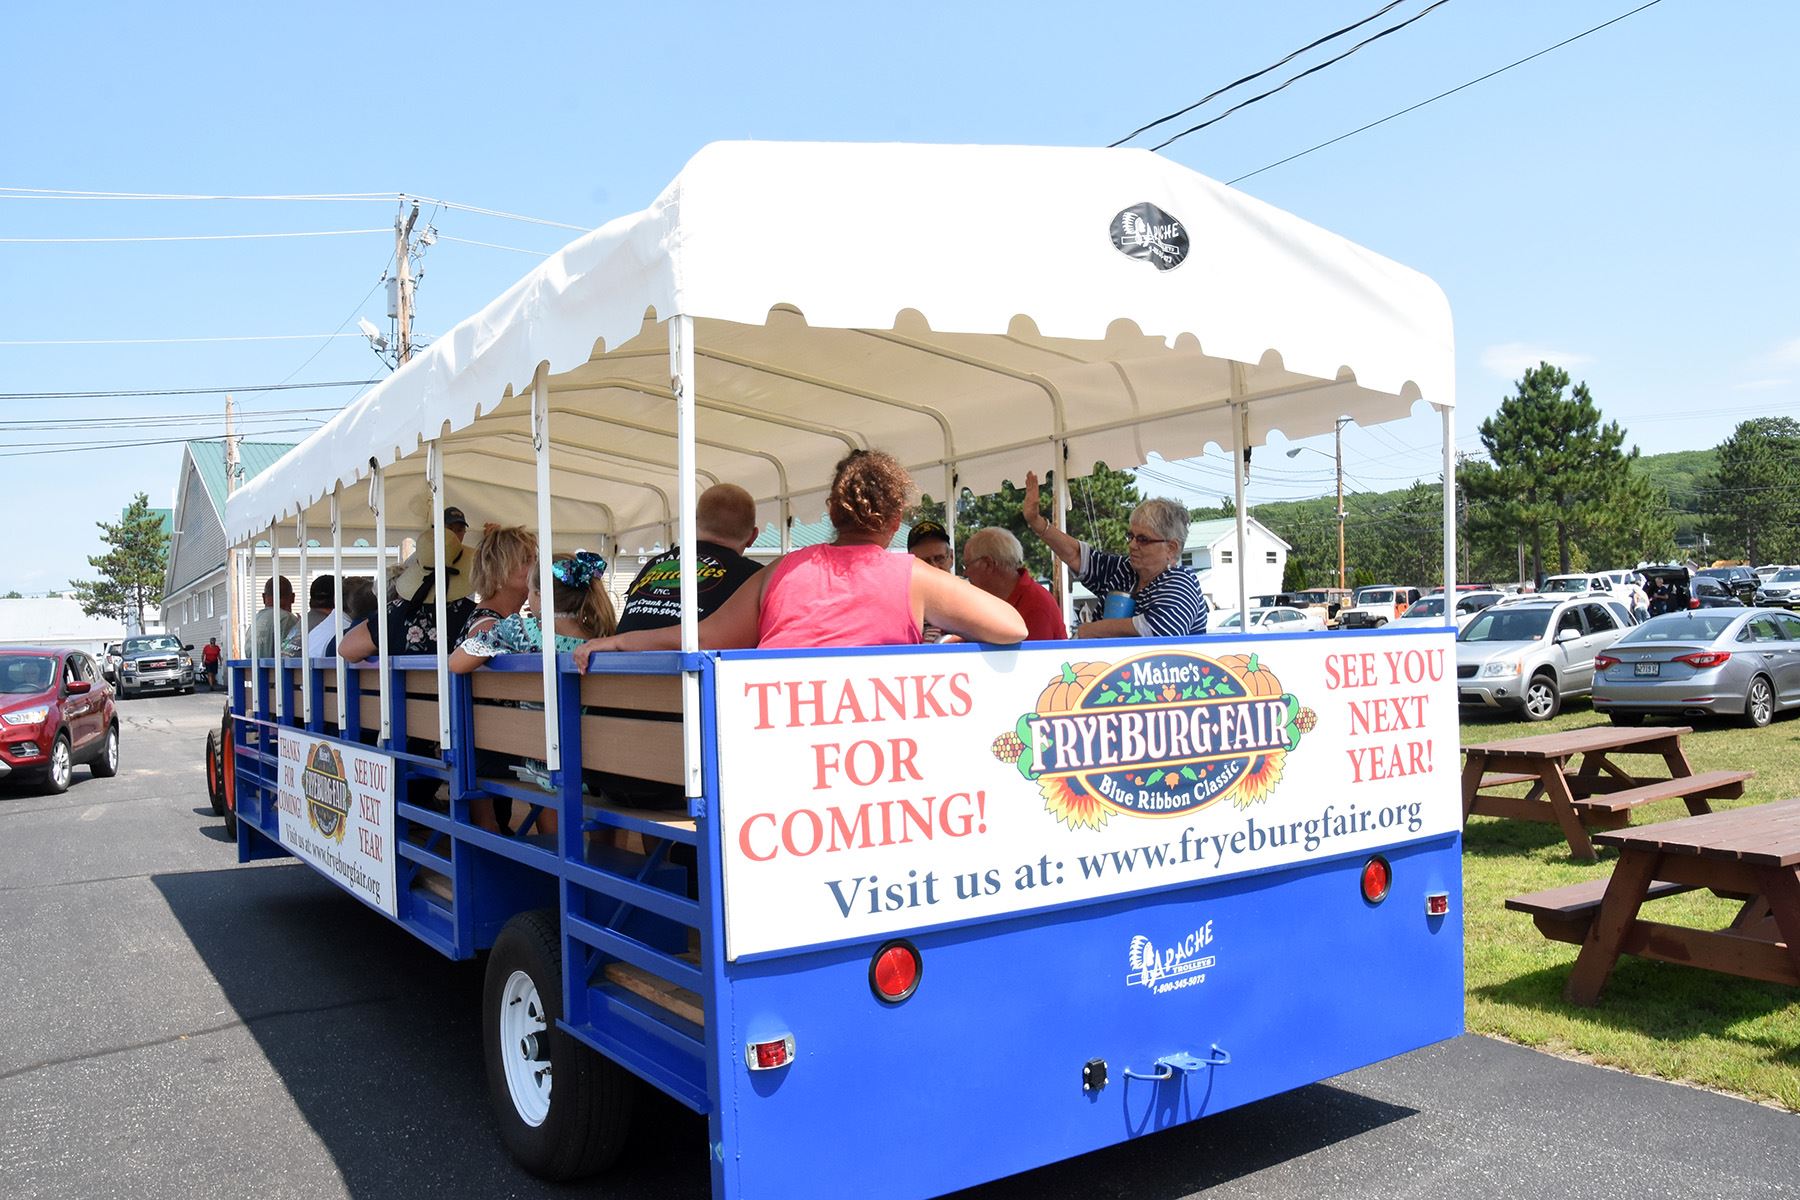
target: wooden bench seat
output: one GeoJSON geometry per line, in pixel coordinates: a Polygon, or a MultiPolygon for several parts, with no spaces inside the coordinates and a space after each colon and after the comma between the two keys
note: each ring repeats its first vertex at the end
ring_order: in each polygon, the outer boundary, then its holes
{"type": "Polygon", "coordinates": [[[1598,793],[1575,801],[1573,806],[1583,823],[1606,828],[1620,828],[1628,824],[1630,810],[1637,806],[1663,799],[1680,798],[1686,801],[1690,812],[1695,815],[1710,811],[1709,799],[1734,798],[1742,796],[1744,783],[1754,777],[1754,772],[1719,770],[1651,782],[1632,788],[1598,793]]]}
{"type": "MultiPolygon", "coordinates": [[[[615,960],[604,969],[608,981],[694,1024],[704,1025],[704,998],[689,990],[675,985],[630,963],[615,960]]],[[[689,949],[678,957],[695,966],[699,965],[698,931],[690,931],[689,949]]]]}
{"type": "MultiPolygon", "coordinates": [[[[1599,910],[1609,881],[1607,876],[1565,886],[1508,898],[1505,902],[1506,909],[1531,914],[1538,928],[1547,938],[1578,944],[1584,943],[1588,929],[1599,910]]],[[[1652,899],[1693,890],[1691,885],[1652,881],[1645,898],[1652,899]]]]}
{"type": "Polygon", "coordinates": [[[1484,774],[1480,784],[1481,788],[1503,787],[1529,783],[1534,784],[1538,782],[1540,777],[1534,773],[1494,772],[1484,774]]]}

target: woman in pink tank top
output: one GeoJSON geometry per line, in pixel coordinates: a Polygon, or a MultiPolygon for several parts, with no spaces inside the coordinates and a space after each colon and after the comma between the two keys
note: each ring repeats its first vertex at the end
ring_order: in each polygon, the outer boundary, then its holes
{"type": "MultiPolygon", "coordinates": [[[[855,451],[837,465],[827,510],[836,532],[836,541],[793,552],[750,578],[700,625],[700,644],[703,649],[896,645],[920,644],[923,620],[970,640],[1010,644],[1025,638],[1024,620],[1010,604],[908,554],[890,553],[887,548],[897,534],[913,489],[910,477],[895,459],[881,451],[855,451]]],[[[585,673],[589,652],[676,649],[681,645],[678,625],[595,639],[578,647],[574,658],[585,673]]]]}

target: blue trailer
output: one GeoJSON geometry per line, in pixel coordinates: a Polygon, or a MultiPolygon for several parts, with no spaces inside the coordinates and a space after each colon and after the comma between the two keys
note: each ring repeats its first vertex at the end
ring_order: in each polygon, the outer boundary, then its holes
{"type": "MultiPolygon", "coordinates": [[[[634,1096],[648,1084],[708,1117],[714,1197],[929,1197],[1191,1121],[1461,1033],[1463,994],[1453,629],[800,651],[702,651],[695,621],[695,493],[721,478],[746,485],[785,542],[846,448],[881,446],[952,496],[1054,465],[1057,516],[1068,512],[1068,473],[1226,445],[1240,514],[1252,447],[1434,405],[1452,444],[1448,309],[1429,281],[1188,171],[1140,152],[960,147],[729,145],[705,149],[654,205],[577,240],[231,498],[235,634],[250,645],[250,599],[280,545],[297,546],[303,577],[351,540],[419,532],[446,563],[445,505],[538,531],[545,593],[550,549],[603,542],[613,564],[660,545],[681,549],[684,649],[660,654],[508,656],[460,676],[439,655],[333,659],[234,657],[223,774],[242,860],[292,854],[452,959],[487,954],[483,1025],[490,1092],[507,1149],[533,1173],[564,1180],[601,1172],[628,1142],[634,1096]],[[970,197],[1005,219],[1006,262],[970,259],[970,197]],[[817,238],[819,214],[853,215],[867,237],[853,259],[817,238]],[[479,828],[474,814],[501,799],[514,808],[512,835],[479,828]]],[[[1211,564],[1215,601],[1244,603],[1251,573],[1241,521],[1234,563],[1211,564]]]]}

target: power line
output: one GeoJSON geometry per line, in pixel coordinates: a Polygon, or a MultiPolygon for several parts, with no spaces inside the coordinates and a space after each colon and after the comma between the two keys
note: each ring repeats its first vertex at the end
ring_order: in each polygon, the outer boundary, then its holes
{"type": "Polygon", "coordinates": [[[1229,185],[1233,185],[1337,143],[1452,95],[1577,41],[1658,4],[1662,0],[1648,0],[1648,2],[1580,33],[1458,86],[1396,112],[1227,181],[1229,185]]]}
{"type": "Polygon", "coordinates": [[[1354,54],[1364,47],[1401,30],[1446,4],[1450,0],[1436,0],[1420,12],[1359,42],[1343,53],[1305,70],[1267,91],[1240,102],[1216,116],[1172,136],[1150,149],[1158,152],[1180,139],[1215,124],[1236,112],[1282,91],[1294,83],[1331,66],[1354,54]]]}
{"type": "Polygon", "coordinates": [[[1355,23],[1326,35],[1292,52],[1279,61],[1221,87],[1184,108],[1159,118],[1134,130],[1121,139],[1109,144],[1109,148],[1116,148],[1157,126],[1176,119],[1236,88],[1280,68],[1295,58],[1377,19],[1405,1],[1392,0],[1383,8],[1355,23]]]}
{"type": "MultiPolygon", "coordinates": [[[[26,456],[79,453],[185,443],[191,441],[223,440],[224,434],[214,437],[201,438],[181,437],[75,445],[64,448],[37,448],[0,452],[0,458],[26,456]]],[[[312,426],[257,431],[261,436],[310,433],[315,430],[312,426]]]]}
{"type": "Polygon", "coordinates": [[[546,257],[552,252],[542,251],[462,238],[440,233],[436,235],[436,240],[442,242],[451,242],[533,255],[540,257],[546,257]]]}
{"type": "Polygon", "coordinates": [[[0,238],[0,243],[13,244],[98,244],[187,242],[285,239],[362,235],[390,232],[382,229],[348,229],[340,230],[192,235],[152,235],[30,238],[12,237],[0,238]]]}
{"type": "MultiPolygon", "coordinates": [[[[175,425],[218,422],[220,415],[217,411],[188,413],[145,414],[47,419],[0,420],[0,429],[24,432],[59,432],[86,429],[161,428],[175,425]]],[[[286,420],[289,416],[339,412],[338,406],[325,407],[287,408],[236,413],[236,419],[243,421],[286,420]]]]}
{"type": "Polygon", "coordinates": [[[182,395],[214,395],[232,393],[254,393],[295,390],[307,390],[349,387],[362,388],[375,380],[361,380],[294,383],[263,385],[157,389],[134,389],[103,391],[57,391],[0,393],[0,400],[41,400],[131,398],[182,395]]]}
{"type": "Polygon", "coordinates": [[[248,202],[404,202],[411,200],[476,214],[587,233],[589,227],[570,224],[436,198],[400,192],[375,192],[320,194],[215,194],[151,193],[0,186],[0,199],[24,199],[80,201],[225,201],[248,202]]]}
{"type": "Polygon", "coordinates": [[[70,339],[8,340],[0,341],[0,346],[66,346],[184,344],[306,340],[336,337],[362,337],[360,333],[337,332],[329,334],[277,335],[241,335],[128,339],[70,339]]]}

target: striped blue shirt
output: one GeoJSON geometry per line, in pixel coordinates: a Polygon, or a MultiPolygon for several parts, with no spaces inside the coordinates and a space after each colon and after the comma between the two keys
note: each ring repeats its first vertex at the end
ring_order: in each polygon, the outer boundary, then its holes
{"type": "Polygon", "coordinates": [[[1103,597],[1110,592],[1130,592],[1135,604],[1134,622],[1141,636],[1175,637],[1206,634],[1210,611],[1193,570],[1176,563],[1148,584],[1141,586],[1127,556],[1098,550],[1082,542],[1080,581],[1097,596],[1103,597]]]}

